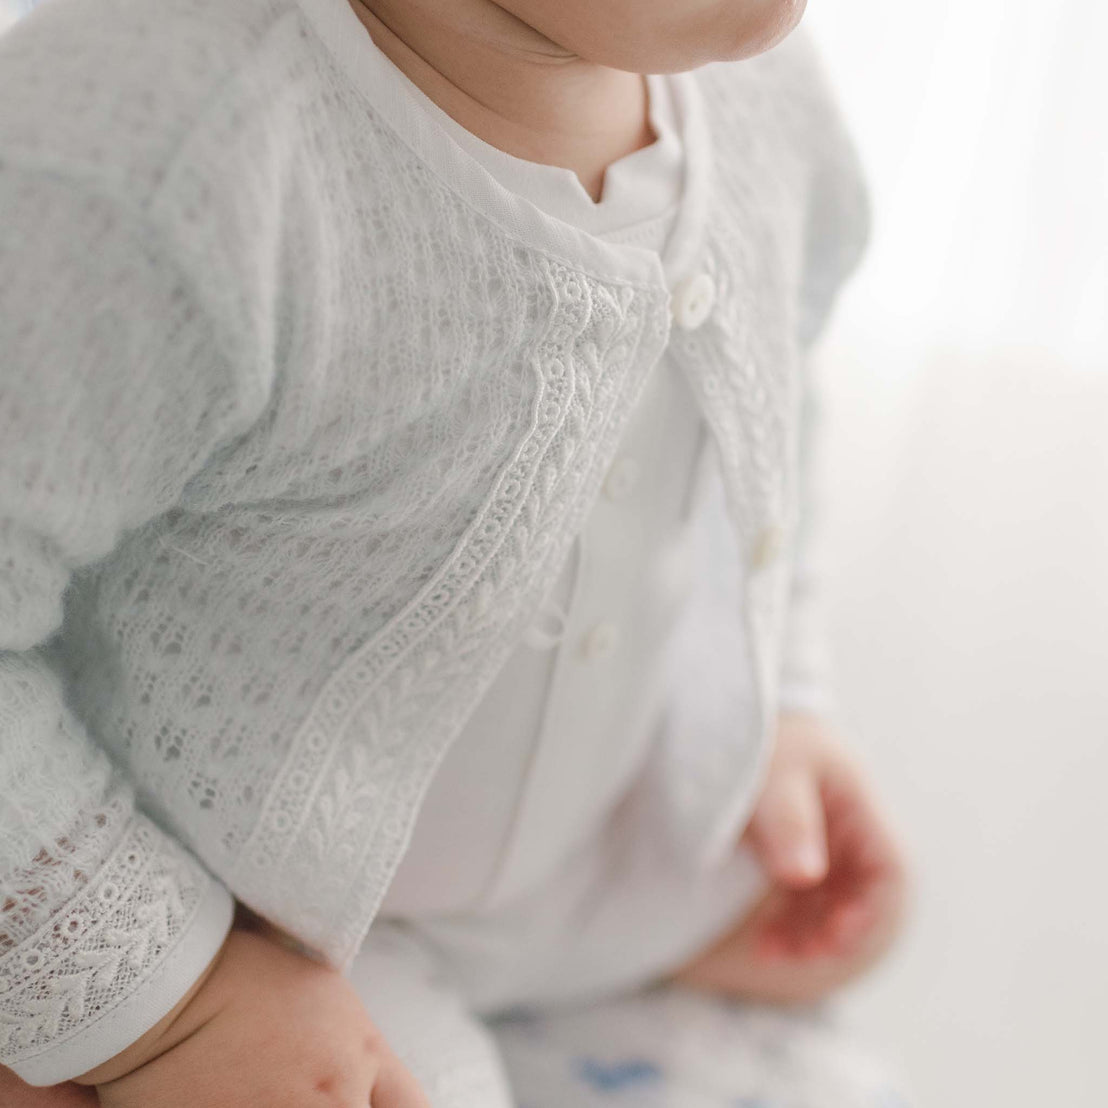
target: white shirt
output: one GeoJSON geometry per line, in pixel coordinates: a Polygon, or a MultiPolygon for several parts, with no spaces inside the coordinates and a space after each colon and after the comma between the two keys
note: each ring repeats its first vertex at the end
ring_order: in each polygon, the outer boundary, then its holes
{"type": "MultiPolygon", "coordinates": [[[[539,617],[487,693],[441,764],[382,907],[382,914],[401,917],[440,915],[503,905],[548,877],[563,858],[599,828],[642,764],[664,704],[662,661],[665,644],[690,592],[688,530],[695,471],[706,441],[703,420],[679,368],[665,355],[652,371],[598,501],[539,617]]],[[[610,242],[633,243],[662,254],[680,206],[684,165],[682,136],[667,77],[648,77],[650,120],[657,140],[608,166],[600,202],[593,202],[572,170],[517,159],[475,137],[424,97],[417,101],[503,185],[553,216],[610,242]]]]}

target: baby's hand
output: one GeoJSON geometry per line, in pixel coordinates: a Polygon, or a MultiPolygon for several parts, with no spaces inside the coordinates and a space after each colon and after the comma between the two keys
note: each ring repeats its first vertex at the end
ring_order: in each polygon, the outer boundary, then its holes
{"type": "Polygon", "coordinates": [[[771,770],[743,839],[757,854],[772,884],[764,900],[734,929],[682,969],[673,979],[684,984],[759,1000],[812,1002],[864,971],[886,951],[899,930],[905,910],[907,882],[903,857],[856,765],[832,737],[826,724],[814,717],[794,713],[781,718],[771,770]]]}
{"type": "Polygon", "coordinates": [[[0,1065],[0,1104],[5,1108],[99,1108],[99,1103],[95,1090],[69,1083],[47,1087],[33,1087],[26,1084],[7,1068],[0,1065]]]}
{"type": "Polygon", "coordinates": [[[77,1079],[96,1086],[102,1108],[368,1108],[428,1108],[424,1095],[373,1026],[352,986],[338,973],[291,950],[264,934],[236,928],[230,933],[222,951],[197,990],[173,1017],[119,1056],[77,1079]]]}

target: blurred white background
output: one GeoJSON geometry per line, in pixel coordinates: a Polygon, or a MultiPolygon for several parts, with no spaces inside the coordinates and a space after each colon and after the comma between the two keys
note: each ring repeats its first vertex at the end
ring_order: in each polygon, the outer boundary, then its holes
{"type": "MultiPolygon", "coordinates": [[[[912,5],[876,0],[813,0],[806,20],[820,40],[870,175],[875,209],[874,239],[867,261],[844,298],[824,351],[830,426],[826,473],[832,619],[844,720],[863,748],[915,855],[919,889],[914,926],[889,964],[847,998],[855,1020],[905,1072],[922,1108],[1096,1108],[1108,1102],[1108,1084],[1096,1070],[1108,1032],[1108,650],[1108,64],[1108,6],[1097,0],[938,0],[912,5]]],[[[34,4],[27,0],[0,0],[0,26],[34,4]]]]}
{"type": "Polygon", "coordinates": [[[861,1025],[907,1073],[923,1108],[1098,1108],[1108,1102],[1101,1062],[1108,1033],[1108,648],[1108,7],[1098,0],[929,0],[928,4],[811,0],[807,21],[819,39],[869,172],[876,215],[872,251],[842,302],[823,357],[829,409],[827,526],[833,630],[843,711],[914,851],[919,887],[914,927],[888,967],[853,992],[850,1006],[861,1025]]]}

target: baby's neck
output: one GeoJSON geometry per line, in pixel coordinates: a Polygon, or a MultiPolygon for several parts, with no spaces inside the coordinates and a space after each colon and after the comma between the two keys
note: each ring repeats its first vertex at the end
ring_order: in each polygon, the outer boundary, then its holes
{"type": "Polygon", "coordinates": [[[593,200],[600,200],[606,166],[655,140],[648,120],[646,84],[642,76],[590,63],[565,50],[490,0],[452,0],[445,4],[429,0],[349,0],[377,47],[423,92],[458,123],[484,141],[519,158],[574,170],[593,200]]]}

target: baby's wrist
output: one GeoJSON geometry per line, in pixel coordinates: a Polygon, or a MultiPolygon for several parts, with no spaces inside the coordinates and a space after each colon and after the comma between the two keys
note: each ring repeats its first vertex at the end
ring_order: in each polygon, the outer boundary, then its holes
{"type": "Polygon", "coordinates": [[[200,976],[172,1009],[160,1020],[140,1037],[121,1051],[96,1067],[72,1079],[75,1084],[94,1086],[102,1085],[131,1073],[159,1054],[164,1049],[162,1042],[172,1026],[176,1022],[197,996],[223,956],[227,943],[226,938],[219,950],[200,976]]]}

